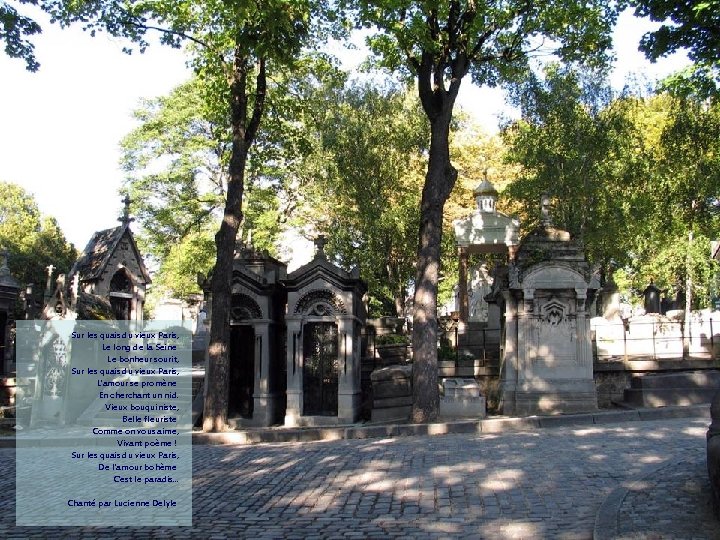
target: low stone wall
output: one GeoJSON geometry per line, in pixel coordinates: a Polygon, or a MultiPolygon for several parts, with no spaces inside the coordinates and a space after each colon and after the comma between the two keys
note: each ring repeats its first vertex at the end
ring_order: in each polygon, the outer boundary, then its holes
{"type": "Polygon", "coordinates": [[[593,368],[593,374],[597,392],[598,406],[602,408],[613,408],[613,402],[622,402],[625,398],[625,391],[631,388],[632,377],[638,375],[713,370],[720,370],[720,361],[711,359],[685,359],[679,358],[675,359],[655,360],[649,358],[644,360],[625,360],[595,361],[593,368]]]}
{"type": "Polygon", "coordinates": [[[596,387],[598,404],[598,408],[613,408],[613,402],[622,402],[624,395],[624,391],[630,387],[630,383],[633,373],[632,371],[600,371],[596,370],[594,373],[594,379],[596,387]]]}
{"type": "Polygon", "coordinates": [[[371,422],[399,421],[407,421],[410,417],[412,406],[412,365],[395,365],[376,370],[371,373],[372,399],[372,405],[371,422]]]}
{"type": "Polygon", "coordinates": [[[590,320],[594,354],[597,360],[628,359],[642,357],[649,357],[656,360],[680,358],[720,358],[720,312],[705,310],[693,312],[687,327],[683,311],[669,312],[667,316],[656,314],[641,315],[623,321],[618,315],[610,318],[596,317],[590,320]]]}

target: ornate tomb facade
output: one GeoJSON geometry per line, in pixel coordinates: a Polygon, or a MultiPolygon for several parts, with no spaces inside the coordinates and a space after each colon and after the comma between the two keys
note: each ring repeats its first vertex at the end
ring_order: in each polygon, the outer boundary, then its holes
{"type": "Polygon", "coordinates": [[[8,253],[7,249],[3,249],[0,253],[0,375],[9,374],[13,369],[13,342],[11,334],[11,330],[14,325],[15,313],[16,305],[21,287],[17,280],[11,274],[7,263],[8,253]]]}
{"type": "Polygon", "coordinates": [[[236,250],[232,274],[230,319],[228,416],[231,422],[241,426],[269,426],[282,421],[284,411],[286,381],[284,355],[284,331],[285,290],[282,282],[286,276],[286,265],[264,253],[259,252],[249,247],[242,247],[236,250]]]}
{"type": "Polygon", "coordinates": [[[487,172],[483,181],[475,188],[474,193],[477,208],[470,216],[453,222],[456,244],[458,248],[459,267],[457,303],[458,327],[457,342],[461,353],[479,359],[487,359],[492,363],[499,363],[502,307],[496,300],[488,302],[487,298],[493,289],[494,278],[489,273],[486,264],[481,264],[469,272],[468,261],[470,255],[501,254],[512,261],[519,241],[519,221],[496,210],[498,193],[494,186],[487,180],[487,172]]]}
{"type": "Polygon", "coordinates": [[[486,175],[485,179],[475,188],[474,192],[477,208],[470,216],[453,222],[460,263],[459,272],[458,308],[460,321],[466,323],[471,320],[485,323],[488,319],[488,303],[479,297],[482,292],[489,293],[492,280],[483,265],[475,269],[468,280],[468,255],[475,254],[500,253],[508,256],[512,259],[519,240],[519,221],[496,210],[498,192],[488,180],[486,175]],[[473,291],[472,303],[469,298],[469,289],[473,291]]]}
{"type": "MultiPolygon", "coordinates": [[[[129,217],[130,198],[125,197],[123,215],[119,219],[121,226],[96,232],[91,238],[80,257],[73,266],[65,282],[64,276],[52,296],[52,301],[47,303],[45,318],[54,318],[51,310],[65,319],[68,306],[65,298],[69,298],[72,303],[102,299],[109,301],[114,317],[119,320],[143,321],[143,309],[146,287],[151,281],[129,226],[133,219],[129,217]],[[64,297],[60,294],[72,282],[72,287],[64,297]]],[[[81,316],[77,318],[97,318],[81,316]]]]}
{"type": "Polygon", "coordinates": [[[517,253],[517,260],[509,265],[507,283],[502,291],[505,301],[505,344],[501,375],[502,409],[504,414],[523,415],[591,411],[597,409],[597,399],[593,373],[593,360],[590,335],[590,315],[588,310],[595,292],[600,286],[599,277],[590,270],[581,245],[571,239],[569,234],[552,226],[548,212],[549,200],[544,196],[542,221],[540,226],[522,240],[517,253]]]}
{"type": "Polygon", "coordinates": [[[366,287],[357,274],[345,272],[328,261],[324,252],[324,238],[320,237],[316,242],[316,254],[312,261],[289,274],[286,281],[287,295],[287,354],[287,404],[285,418],[285,426],[329,425],[355,422],[359,418],[361,406],[361,331],[365,323],[366,314],[363,298],[366,287]]]}

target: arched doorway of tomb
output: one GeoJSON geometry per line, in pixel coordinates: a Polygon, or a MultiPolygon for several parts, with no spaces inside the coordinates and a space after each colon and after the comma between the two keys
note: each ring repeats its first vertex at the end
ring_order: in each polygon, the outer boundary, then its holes
{"type": "Polygon", "coordinates": [[[111,278],[109,291],[110,303],[118,320],[131,320],[132,314],[133,286],[132,280],[125,269],[121,267],[111,278]]]}
{"type": "Polygon", "coordinates": [[[255,332],[250,324],[231,325],[230,332],[230,346],[229,351],[230,359],[228,409],[228,416],[233,417],[252,418],[254,405],[253,394],[254,390],[255,358],[255,332]]]}
{"type": "Polygon", "coordinates": [[[338,416],[338,384],[339,366],[338,343],[338,325],[333,322],[309,322],[304,325],[303,332],[303,415],[308,416],[316,415],[331,416],[338,416]]]}
{"type": "Polygon", "coordinates": [[[231,318],[229,352],[230,363],[229,372],[228,416],[249,419],[253,417],[256,362],[256,337],[253,322],[262,317],[261,309],[255,300],[246,294],[232,294],[230,314],[231,318]]]}

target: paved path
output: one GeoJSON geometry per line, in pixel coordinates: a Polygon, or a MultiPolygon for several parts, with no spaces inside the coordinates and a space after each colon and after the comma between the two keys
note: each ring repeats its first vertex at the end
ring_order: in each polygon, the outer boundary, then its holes
{"type": "MultiPolygon", "coordinates": [[[[459,434],[429,437],[232,446],[194,446],[193,528],[77,528],[14,528],[14,449],[0,449],[0,538],[414,538],[556,538],[561,539],[592,538],[597,515],[608,496],[626,488],[617,508],[618,533],[632,539],[645,525],[672,531],[670,538],[682,537],[687,515],[702,503],[702,490],[706,419],[683,419],[543,429],[531,432],[492,434],[459,434]],[[656,470],[670,466],[682,477],[663,474],[665,481],[649,486],[651,498],[630,489],[656,470]],[[666,490],[672,482],[698,482],[699,488],[671,494],[672,504],[667,504],[666,490]],[[660,513],[665,521],[652,520],[660,513]]],[[[714,538],[713,523],[704,533],[691,532],[688,537],[714,538]]]]}

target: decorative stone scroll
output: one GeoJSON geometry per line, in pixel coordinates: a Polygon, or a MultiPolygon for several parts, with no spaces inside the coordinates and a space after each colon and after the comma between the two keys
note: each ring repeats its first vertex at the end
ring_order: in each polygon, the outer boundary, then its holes
{"type": "Polygon", "coordinates": [[[324,316],[347,315],[347,310],[343,302],[331,290],[325,290],[320,289],[313,290],[303,296],[297,303],[294,310],[294,314],[300,314],[312,316],[324,316]]]}
{"type": "Polygon", "coordinates": [[[239,293],[241,294],[233,294],[231,298],[231,319],[234,321],[238,321],[258,319],[262,319],[262,311],[256,300],[245,294],[239,293]]]}

